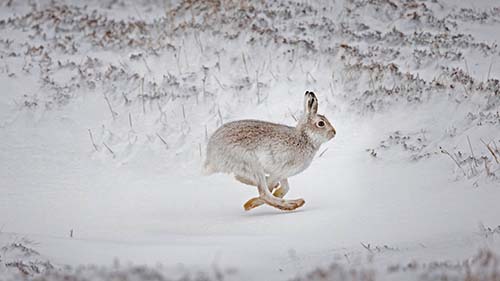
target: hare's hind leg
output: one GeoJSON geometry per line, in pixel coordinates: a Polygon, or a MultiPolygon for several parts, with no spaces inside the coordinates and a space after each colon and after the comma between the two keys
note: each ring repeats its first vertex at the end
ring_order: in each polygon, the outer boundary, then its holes
{"type": "MultiPolygon", "coordinates": [[[[271,194],[275,197],[282,198],[286,195],[289,190],[288,179],[284,179],[279,181],[279,184],[276,184],[274,190],[271,194]]],[[[262,205],[265,204],[265,201],[259,197],[255,197],[247,201],[244,205],[245,210],[249,210],[262,205]]]]}
{"type": "MultiPolygon", "coordinates": [[[[261,175],[257,175],[258,187],[260,197],[259,198],[267,204],[276,208],[283,210],[293,210],[301,206],[306,202],[302,199],[290,200],[286,200],[279,198],[273,196],[269,190],[264,174],[259,174],[261,175]]],[[[253,208],[253,204],[245,205],[245,210],[249,210],[249,209],[253,208]]]]}

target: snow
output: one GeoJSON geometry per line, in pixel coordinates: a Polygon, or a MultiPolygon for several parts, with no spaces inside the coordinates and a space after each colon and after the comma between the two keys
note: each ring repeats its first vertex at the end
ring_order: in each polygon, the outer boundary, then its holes
{"type": "Polygon", "coordinates": [[[64,281],[63,274],[96,280],[112,280],[121,274],[135,280],[154,280],[156,275],[171,278],[227,280],[319,280],[307,274],[319,268],[331,280],[351,270],[368,274],[355,280],[435,280],[442,273],[458,280],[466,273],[450,265],[469,261],[475,275],[490,272],[479,261],[500,254],[500,206],[500,167],[483,141],[500,157],[500,102],[498,33],[493,32],[500,27],[500,6],[494,1],[461,2],[449,1],[349,1],[233,3],[146,1],[87,1],[85,7],[76,0],[28,3],[0,4],[0,85],[0,265],[0,279],[17,280],[21,266],[7,266],[16,261],[31,265],[27,277],[64,281]],[[319,98],[319,113],[326,115],[338,131],[335,138],[323,146],[308,170],[290,179],[289,199],[304,198],[306,205],[288,214],[265,205],[246,213],[242,204],[258,194],[255,188],[240,184],[228,175],[218,174],[206,177],[201,174],[207,136],[225,121],[253,118],[292,125],[301,112],[304,91],[313,90],[319,98]],[[402,270],[414,261],[417,269],[402,270]],[[432,267],[437,261],[451,266],[432,267]]]}

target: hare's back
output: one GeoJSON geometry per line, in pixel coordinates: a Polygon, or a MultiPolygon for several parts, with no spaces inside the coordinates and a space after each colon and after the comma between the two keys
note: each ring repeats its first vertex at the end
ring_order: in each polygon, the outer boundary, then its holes
{"type": "Polygon", "coordinates": [[[289,139],[294,136],[294,128],[288,126],[257,120],[241,120],[239,121],[230,122],[225,124],[216,131],[211,138],[210,143],[215,144],[233,147],[238,147],[251,150],[260,147],[265,144],[276,144],[279,142],[289,139]]]}

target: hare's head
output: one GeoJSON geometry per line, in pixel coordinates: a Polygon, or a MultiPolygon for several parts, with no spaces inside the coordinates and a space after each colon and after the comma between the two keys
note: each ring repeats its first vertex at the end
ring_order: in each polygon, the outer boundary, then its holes
{"type": "Polygon", "coordinates": [[[304,131],[315,143],[320,144],[326,142],[331,139],[336,135],[335,129],[324,115],[317,114],[318,106],[318,100],[316,96],[313,92],[307,91],[305,92],[304,107],[304,114],[297,127],[304,131]]]}

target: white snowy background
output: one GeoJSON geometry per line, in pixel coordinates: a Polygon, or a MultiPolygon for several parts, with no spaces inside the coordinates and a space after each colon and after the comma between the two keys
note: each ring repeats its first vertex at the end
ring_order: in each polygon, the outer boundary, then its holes
{"type": "Polygon", "coordinates": [[[223,1],[99,0],[81,1],[1,0],[0,5],[0,280],[445,280],[500,280],[500,47],[500,2],[492,0],[461,1],[447,0],[223,1]],[[240,184],[228,175],[201,176],[201,166],[208,136],[225,121],[253,118],[293,125],[301,112],[304,91],[313,90],[319,98],[319,112],[327,116],[337,131],[337,137],[323,146],[308,170],[290,179],[290,198],[305,198],[306,205],[289,214],[266,206],[245,213],[242,204],[258,194],[255,188],[240,184]]]}

